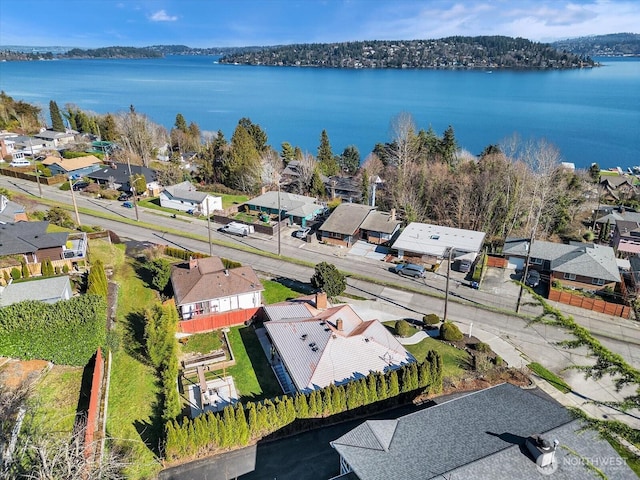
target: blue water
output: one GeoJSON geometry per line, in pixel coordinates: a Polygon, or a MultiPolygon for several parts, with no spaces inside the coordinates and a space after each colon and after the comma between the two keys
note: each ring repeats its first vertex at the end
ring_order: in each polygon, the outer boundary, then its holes
{"type": "Polygon", "coordinates": [[[48,120],[48,103],[52,98],[61,107],[68,103],[99,113],[126,111],[130,105],[170,129],[177,113],[182,113],[188,122],[195,121],[203,131],[222,131],[230,139],[240,117],[248,117],[266,131],[271,145],[279,149],[282,142],[287,141],[313,154],[317,153],[321,130],[327,130],[334,153],[340,153],[348,145],[357,145],[363,159],[376,143],[392,140],[391,119],[402,111],[412,114],[418,128],[433,128],[439,135],[451,124],[460,146],[476,154],[489,144],[499,143],[516,133],[524,140],[544,139],[558,147],[564,160],[584,169],[595,161],[603,167],[640,165],[640,59],[598,59],[606,65],[600,68],[566,71],[507,71],[353,70],[233,66],[216,64],[215,57],[176,57],[147,60],[72,60],[0,63],[0,89],[15,98],[41,105],[48,120]]]}

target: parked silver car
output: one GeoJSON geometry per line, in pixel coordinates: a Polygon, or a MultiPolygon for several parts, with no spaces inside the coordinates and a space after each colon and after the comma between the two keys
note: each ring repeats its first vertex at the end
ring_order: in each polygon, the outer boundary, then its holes
{"type": "Polygon", "coordinates": [[[426,274],[425,268],[423,266],[409,263],[404,264],[400,264],[396,265],[392,270],[400,275],[409,276],[416,278],[421,277],[419,278],[424,278],[426,274]]]}

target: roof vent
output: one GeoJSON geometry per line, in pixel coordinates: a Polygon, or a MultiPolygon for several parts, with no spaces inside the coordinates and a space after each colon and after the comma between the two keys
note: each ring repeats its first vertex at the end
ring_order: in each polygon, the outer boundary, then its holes
{"type": "Polygon", "coordinates": [[[316,343],[314,342],[313,342],[309,344],[309,347],[313,348],[316,347],[316,343]]]}
{"type": "Polygon", "coordinates": [[[370,340],[368,337],[365,337],[364,340],[367,344],[370,340]]]}
{"type": "Polygon", "coordinates": [[[302,341],[306,340],[306,339],[308,335],[306,334],[302,334],[301,336],[301,340],[304,340],[302,341]]]}
{"type": "Polygon", "coordinates": [[[312,348],[313,353],[314,352],[316,352],[320,349],[317,347],[318,346],[312,348]]]}

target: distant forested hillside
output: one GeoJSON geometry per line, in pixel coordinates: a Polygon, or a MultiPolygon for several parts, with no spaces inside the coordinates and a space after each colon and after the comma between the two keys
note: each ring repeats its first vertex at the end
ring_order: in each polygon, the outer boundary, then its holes
{"type": "Polygon", "coordinates": [[[161,57],[162,54],[147,48],[128,47],[116,46],[112,46],[110,47],[106,47],[94,49],[83,49],[75,48],[70,50],[64,54],[60,55],[61,58],[148,58],[161,57]]]}
{"type": "Polygon", "coordinates": [[[559,51],[547,44],[532,42],[526,39],[499,36],[461,37],[457,36],[434,40],[382,41],[368,41],[322,44],[300,44],[265,48],[258,51],[249,51],[228,55],[221,58],[221,63],[233,63],[251,65],[296,66],[308,66],[338,68],[479,68],[491,69],[510,68],[535,69],[561,69],[594,66],[594,62],[588,57],[559,51]]]}
{"type": "Polygon", "coordinates": [[[578,55],[601,56],[636,56],[640,55],[640,34],[628,33],[618,33],[612,34],[574,38],[556,42],[552,44],[558,50],[570,52],[578,55]]]}

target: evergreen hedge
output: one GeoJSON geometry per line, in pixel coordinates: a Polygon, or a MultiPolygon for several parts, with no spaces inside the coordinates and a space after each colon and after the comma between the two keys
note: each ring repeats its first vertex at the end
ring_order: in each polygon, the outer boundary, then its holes
{"type": "Polygon", "coordinates": [[[28,360],[33,359],[48,360],[58,364],[84,366],[96,352],[97,348],[104,345],[106,334],[106,302],[104,298],[96,295],[85,295],[52,304],[35,301],[20,302],[0,309],[0,355],[28,360]]]}
{"type": "Polygon", "coordinates": [[[245,446],[250,442],[264,437],[292,423],[297,419],[322,418],[352,410],[405,393],[413,392],[418,390],[436,393],[442,392],[442,358],[436,351],[429,351],[424,362],[420,364],[412,363],[386,373],[376,372],[341,385],[333,384],[306,394],[299,393],[294,396],[285,395],[272,400],[268,399],[258,403],[249,402],[244,407],[241,403],[225,407],[222,413],[209,412],[194,419],[183,417],[182,421],[175,420],[167,422],[165,432],[165,452],[167,460],[172,461],[208,455],[220,449],[228,449],[245,446]]]}

